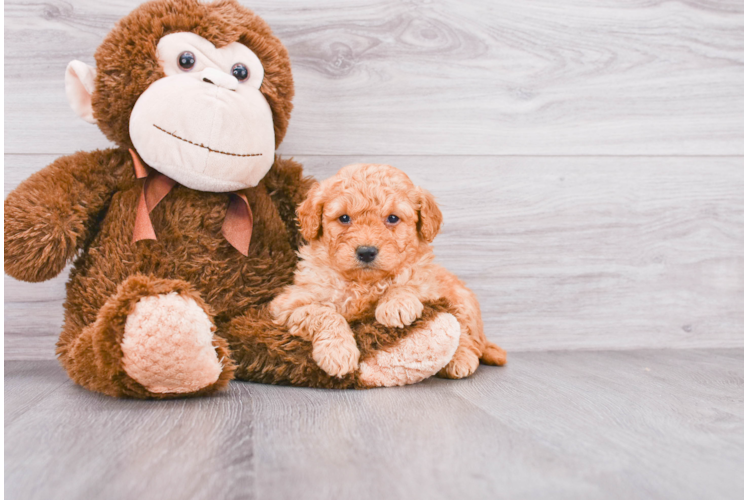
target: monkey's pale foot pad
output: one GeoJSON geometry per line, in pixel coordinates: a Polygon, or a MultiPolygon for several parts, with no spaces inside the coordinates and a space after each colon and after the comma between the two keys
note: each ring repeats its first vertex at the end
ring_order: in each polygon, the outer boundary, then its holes
{"type": "Polygon", "coordinates": [[[214,327],[205,311],[192,299],[183,297],[173,292],[165,295],[151,296],[140,299],[126,321],[123,340],[121,345],[123,353],[122,363],[127,374],[150,391],[156,393],[187,393],[196,391],[216,382],[223,369],[212,342],[214,327]]]}
{"type": "Polygon", "coordinates": [[[439,372],[451,359],[457,349],[460,335],[460,325],[452,314],[441,313],[425,326],[412,332],[404,339],[389,349],[379,351],[361,363],[359,380],[365,384],[374,387],[378,386],[387,387],[417,383],[439,372]]]}

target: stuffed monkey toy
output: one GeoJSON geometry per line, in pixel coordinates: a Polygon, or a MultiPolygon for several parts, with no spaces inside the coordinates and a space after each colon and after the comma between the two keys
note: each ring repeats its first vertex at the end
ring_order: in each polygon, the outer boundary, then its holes
{"type": "Polygon", "coordinates": [[[58,275],[69,261],[74,262],[67,287],[64,323],[56,350],[61,364],[74,381],[91,390],[118,397],[163,398],[206,395],[225,387],[232,378],[266,383],[333,388],[363,388],[414,383],[437,373],[451,358],[457,346],[460,326],[442,303],[427,304],[422,317],[408,328],[386,328],[366,314],[351,323],[362,355],[358,370],[339,378],[326,374],[313,360],[311,343],[293,336],[272,321],[266,305],[292,280],[301,238],[294,213],[312,183],[298,163],[274,155],[287,130],[294,90],[288,53],[263,20],[234,0],[201,3],[197,0],[158,0],[143,4],[117,23],[95,53],[96,69],[74,60],[66,69],[66,93],[74,110],[84,119],[95,124],[117,147],[62,157],[25,181],[5,199],[5,273],[23,281],[40,282],[58,275]]]}

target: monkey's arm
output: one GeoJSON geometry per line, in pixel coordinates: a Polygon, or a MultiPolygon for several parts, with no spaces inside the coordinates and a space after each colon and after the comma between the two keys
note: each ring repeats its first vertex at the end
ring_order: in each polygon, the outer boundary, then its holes
{"type": "Polygon", "coordinates": [[[23,182],[6,198],[4,208],[5,272],[17,279],[32,282],[38,282],[50,279],[58,274],[65,265],[90,238],[102,212],[108,205],[127,165],[132,168],[125,154],[118,150],[101,150],[92,152],[80,152],[60,158],[23,182]]]}
{"type": "Polygon", "coordinates": [[[308,191],[315,182],[313,178],[304,176],[302,165],[291,159],[283,159],[277,156],[274,165],[263,180],[271,197],[278,208],[281,217],[286,223],[292,247],[296,250],[304,243],[296,221],[296,208],[304,199],[308,191]]]}

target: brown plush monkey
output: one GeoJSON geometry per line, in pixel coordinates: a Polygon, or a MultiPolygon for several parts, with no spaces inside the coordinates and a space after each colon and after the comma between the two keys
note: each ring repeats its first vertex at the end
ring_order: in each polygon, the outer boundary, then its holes
{"type": "Polygon", "coordinates": [[[142,5],[118,23],[96,52],[96,70],[74,60],[68,67],[65,86],[72,106],[84,119],[96,124],[117,148],[65,156],[23,182],[5,201],[5,271],[23,281],[37,282],[52,278],[74,259],[67,291],[64,325],[56,353],[72,379],[86,388],[114,396],[162,398],[207,394],[226,386],[231,378],[281,384],[343,388],[409,384],[437,373],[452,357],[460,331],[454,318],[441,303],[427,305],[422,318],[405,330],[377,325],[371,312],[352,324],[362,355],[359,370],[340,379],[327,375],[312,361],[310,343],[292,336],[272,322],[265,306],[292,278],[301,237],[295,222],[295,209],[311,185],[299,164],[273,154],[285,135],[292,106],[293,84],[288,53],[263,20],[233,0],[205,4],[194,0],[159,0],[142,5]]]}

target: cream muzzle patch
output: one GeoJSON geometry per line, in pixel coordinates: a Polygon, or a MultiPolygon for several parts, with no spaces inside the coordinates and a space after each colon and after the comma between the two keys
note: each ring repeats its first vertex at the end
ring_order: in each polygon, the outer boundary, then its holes
{"type": "Polygon", "coordinates": [[[166,75],[149,86],[136,103],[130,116],[130,136],[137,152],[149,166],[187,187],[201,191],[226,192],[256,186],[274,163],[275,139],[271,108],[259,90],[265,73],[258,57],[245,45],[235,42],[219,49],[197,34],[184,32],[166,35],[158,42],[157,53],[166,75]]]}

